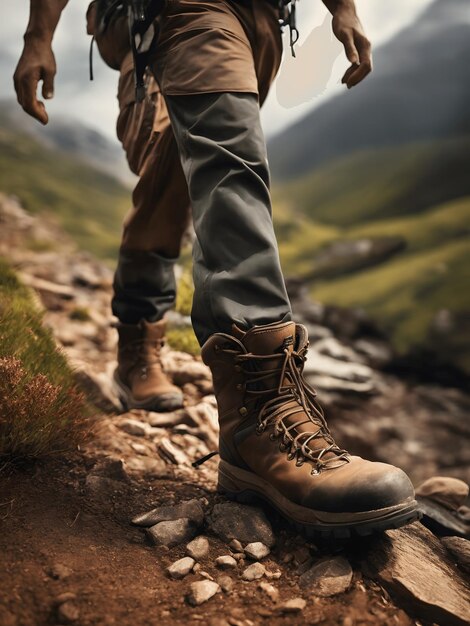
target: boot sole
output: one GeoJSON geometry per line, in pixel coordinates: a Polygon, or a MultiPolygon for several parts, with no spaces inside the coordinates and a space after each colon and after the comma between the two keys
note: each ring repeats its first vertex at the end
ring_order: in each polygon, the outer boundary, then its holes
{"type": "Polygon", "coordinates": [[[141,409],[156,412],[166,412],[176,410],[182,408],[184,403],[184,398],[182,393],[168,393],[150,397],[144,400],[136,400],[133,396],[130,389],[122,382],[115,373],[113,377],[113,382],[116,394],[119,398],[125,409],[141,409]]]}
{"type": "Polygon", "coordinates": [[[280,513],[283,518],[298,531],[303,533],[309,538],[332,539],[348,539],[354,536],[362,537],[387,530],[401,527],[420,519],[421,514],[417,507],[417,502],[413,498],[409,498],[399,504],[382,509],[352,513],[334,513],[315,510],[298,505],[290,501],[269,483],[251,472],[235,467],[222,460],[219,464],[218,483],[217,490],[226,497],[241,503],[252,504],[261,500],[266,502],[280,513]]]}

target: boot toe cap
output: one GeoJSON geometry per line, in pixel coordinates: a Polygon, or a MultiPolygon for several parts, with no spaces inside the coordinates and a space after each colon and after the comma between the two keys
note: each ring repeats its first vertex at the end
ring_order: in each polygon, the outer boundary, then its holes
{"type": "Polygon", "coordinates": [[[400,469],[389,464],[365,461],[359,457],[351,457],[351,461],[340,468],[330,471],[330,476],[325,476],[320,488],[313,487],[303,504],[314,509],[335,512],[357,512],[379,510],[413,500],[414,496],[414,488],[406,473],[400,469]]]}

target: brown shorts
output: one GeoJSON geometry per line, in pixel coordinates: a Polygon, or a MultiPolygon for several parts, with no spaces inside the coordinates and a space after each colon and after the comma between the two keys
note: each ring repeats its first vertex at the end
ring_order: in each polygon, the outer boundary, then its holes
{"type": "Polygon", "coordinates": [[[264,100],[281,61],[282,47],[277,8],[266,0],[166,0],[165,8],[159,19],[160,29],[153,69],[164,94],[173,95],[182,95],[213,92],[244,92],[259,93],[260,100],[264,100]]]}
{"type": "MultiPolygon", "coordinates": [[[[215,92],[244,92],[257,94],[261,105],[265,99],[281,60],[282,48],[276,8],[266,0],[166,0],[165,10],[159,18],[159,32],[155,56],[151,63],[156,79],[150,70],[146,74],[147,96],[142,102],[136,102],[133,71],[133,62],[127,31],[127,19],[118,19],[104,35],[98,35],[96,39],[102,58],[112,67],[118,67],[120,71],[118,92],[119,112],[117,134],[125,150],[130,169],[140,177],[133,194],[133,206],[125,220],[122,244],[125,248],[136,250],[151,250],[170,257],[177,256],[189,217],[189,196],[163,95],[184,95],[215,92]]],[[[93,7],[89,10],[88,21],[91,35],[94,21],[93,7]]]]}

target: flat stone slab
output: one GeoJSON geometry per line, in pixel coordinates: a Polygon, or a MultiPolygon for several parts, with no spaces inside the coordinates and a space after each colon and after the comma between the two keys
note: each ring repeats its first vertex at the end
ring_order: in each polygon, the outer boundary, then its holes
{"type": "Polygon", "coordinates": [[[271,525],[263,511],[259,508],[231,502],[228,502],[214,505],[211,513],[208,517],[208,523],[211,530],[227,543],[235,539],[244,544],[248,544],[252,542],[261,542],[270,548],[274,545],[275,540],[271,525]]]}
{"type": "Polygon", "coordinates": [[[340,557],[324,558],[317,562],[300,577],[299,582],[300,586],[311,593],[318,596],[327,597],[333,596],[344,592],[348,589],[352,581],[353,573],[351,566],[345,558],[340,557]]]}
{"type": "Polygon", "coordinates": [[[470,586],[463,575],[453,563],[446,550],[439,540],[419,522],[401,529],[387,531],[381,536],[368,541],[366,553],[362,562],[362,569],[368,575],[379,580],[390,593],[411,614],[423,620],[448,626],[468,626],[470,615],[470,586]]]}
{"type": "Polygon", "coordinates": [[[177,520],[165,521],[159,523],[146,530],[147,535],[149,539],[154,545],[161,546],[166,546],[170,548],[190,540],[193,538],[197,531],[197,530],[190,520],[186,518],[178,519],[177,520]]]}
{"type": "Polygon", "coordinates": [[[204,518],[204,511],[200,502],[196,499],[192,499],[173,505],[162,505],[142,514],[138,515],[132,519],[132,524],[143,527],[150,527],[164,521],[168,521],[177,520],[183,518],[189,519],[194,525],[198,527],[202,526],[204,518]]]}

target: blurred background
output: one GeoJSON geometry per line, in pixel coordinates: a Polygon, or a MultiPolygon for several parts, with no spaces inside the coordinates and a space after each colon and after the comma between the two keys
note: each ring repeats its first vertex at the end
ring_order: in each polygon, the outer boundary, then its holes
{"type": "MultiPolygon", "coordinates": [[[[340,427],[343,442],[356,452],[401,464],[418,480],[443,470],[450,475],[470,478],[467,446],[470,366],[470,92],[470,9],[468,0],[397,0],[392,3],[357,0],[358,10],[376,52],[374,73],[350,92],[339,83],[347,64],[340,44],[333,39],[328,15],[320,0],[301,0],[298,10],[300,37],[296,59],[291,58],[287,43],[281,71],[262,113],[273,179],[274,218],[284,270],[297,319],[308,325],[312,344],[308,373],[340,427]],[[375,416],[364,430],[363,415],[375,416]]],[[[45,128],[25,115],[15,101],[11,78],[22,47],[22,36],[29,15],[27,1],[4,0],[0,32],[0,200],[0,256],[8,256],[38,290],[47,309],[46,320],[68,353],[104,373],[115,357],[115,339],[109,328],[110,282],[118,248],[123,217],[129,206],[133,180],[115,136],[117,75],[95,55],[95,81],[88,81],[88,38],[85,32],[86,0],[70,0],[53,43],[59,69],[54,100],[47,104],[51,123],[45,128]],[[77,253],[59,249],[64,240],[71,241],[77,253]],[[102,276],[107,276],[107,291],[100,292],[102,276]],[[16,225],[9,233],[7,211],[16,225]]],[[[190,249],[183,256],[176,328],[169,345],[198,353],[188,317],[191,302],[190,249]]]]}

